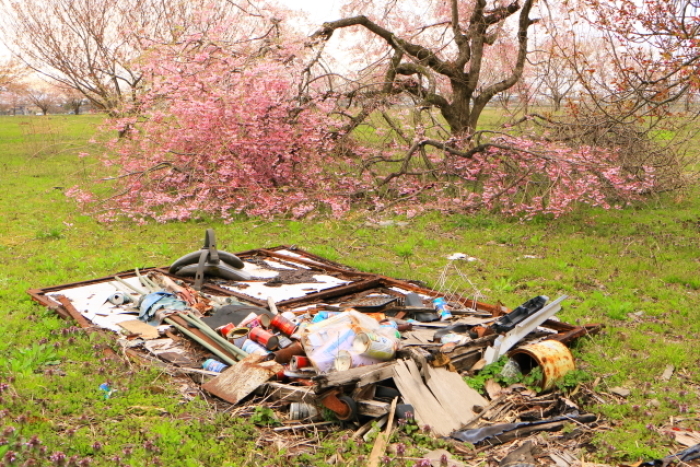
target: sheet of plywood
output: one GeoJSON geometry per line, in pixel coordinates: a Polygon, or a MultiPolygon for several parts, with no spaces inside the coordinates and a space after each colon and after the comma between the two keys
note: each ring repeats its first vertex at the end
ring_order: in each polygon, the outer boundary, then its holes
{"type": "Polygon", "coordinates": [[[261,356],[257,355],[251,354],[202,386],[204,390],[232,404],[236,404],[259,387],[264,384],[282,369],[281,365],[273,361],[261,362],[261,356]]]}
{"type": "Polygon", "coordinates": [[[429,388],[444,410],[451,414],[460,424],[459,428],[472,419],[475,414],[473,407],[478,405],[482,408],[487,406],[489,402],[476,391],[467,385],[463,379],[458,373],[450,371],[443,367],[439,368],[435,368],[428,366],[428,372],[430,376],[427,382],[429,388]]]}
{"type": "Polygon", "coordinates": [[[157,328],[139,320],[135,319],[117,323],[123,328],[132,334],[137,335],[144,339],[158,339],[160,336],[157,328]]]}
{"type": "Polygon", "coordinates": [[[429,425],[434,433],[439,436],[446,436],[460,427],[460,423],[449,413],[445,410],[425,384],[415,363],[411,360],[396,362],[394,380],[405,402],[413,406],[414,410],[414,416],[420,425],[429,425]]]}

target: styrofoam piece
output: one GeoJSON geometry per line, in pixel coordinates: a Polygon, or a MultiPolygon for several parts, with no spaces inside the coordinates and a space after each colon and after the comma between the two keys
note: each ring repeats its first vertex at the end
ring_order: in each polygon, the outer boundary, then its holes
{"type": "Polygon", "coordinates": [[[544,306],[541,310],[524,320],[509,332],[497,338],[494,342],[492,346],[488,347],[484,353],[484,359],[487,365],[496,362],[499,358],[507,353],[510,349],[534,330],[549,318],[561,310],[560,303],[569,296],[563,295],[552,302],[544,306]]]}
{"type": "MultiPolygon", "coordinates": [[[[117,332],[121,330],[117,323],[134,319],[134,315],[125,313],[133,307],[126,305],[112,305],[106,299],[116,291],[125,288],[117,281],[107,281],[103,282],[61,290],[47,294],[49,296],[54,298],[59,295],[64,295],[71,301],[75,309],[97,326],[117,332]]],[[[141,287],[137,277],[123,279],[132,286],[141,287]]]]}

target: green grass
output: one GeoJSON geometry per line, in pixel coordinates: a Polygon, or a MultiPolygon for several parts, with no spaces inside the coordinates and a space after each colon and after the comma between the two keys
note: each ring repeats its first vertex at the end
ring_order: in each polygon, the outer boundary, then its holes
{"type": "MultiPolygon", "coordinates": [[[[311,222],[244,220],[225,225],[219,223],[135,224],[126,222],[104,225],[79,212],[63,191],[101,169],[96,160],[100,147],[86,143],[100,119],[93,116],[0,118],[0,314],[0,384],[11,384],[2,394],[0,429],[17,428],[1,451],[13,448],[13,443],[36,434],[49,451],[92,458],[94,465],[115,465],[114,455],[128,465],[213,466],[306,464],[321,465],[341,448],[344,465],[363,465],[372,444],[347,442],[347,431],[320,443],[317,451],[277,446],[248,420],[215,409],[199,398],[186,402],[177,390],[183,382],[123,358],[109,359],[108,347],[118,352],[113,340],[71,329],[69,324],[31,301],[25,290],[93,278],[136,267],[161,266],[200,246],[205,228],[215,227],[220,247],[232,252],[292,243],[310,251],[366,271],[420,280],[435,286],[449,254],[461,251],[479,260],[461,265],[465,295],[481,292],[484,301],[515,306],[538,294],[569,294],[560,318],[573,323],[601,323],[607,326],[599,336],[581,340],[573,349],[581,373],[599,379],[597,388],[606,404],[591,402],[585,407],[608,419],[610,429],[595,435],[594,450],[585,458],[614,463],[664,455],[681,449],[661,432],[672,416],[682,426],[699,430],[700,346],[700,284],[697,275],[700,252],[700,194],[696,189],[659,198],[644,206],[621,211],[583,210],[559,220],[536,219],[526,224],[488,214],[449,216],[430,214],[382,228],[353,213],[343,220],[318,220],[311,222]],[[616,385],[632,389],[628,401],[617,401],[603,394],[616,385]],[[108,380],[118,391],[107,400],[98,388],[108,380]],[[677,369],[669,382],[659,380],[668,363],[677,369]],[[647,406],[653,398],[659,402],[659,408],[647,406]],[[79,158],[77,152],[88,152],[94,156],[79,158]]],[[[395,438],[412,446],[409,453],[419,457],[421,448],[439,444],[438,440],[425,444],[425,434],[401,432],[395,438]]]]}

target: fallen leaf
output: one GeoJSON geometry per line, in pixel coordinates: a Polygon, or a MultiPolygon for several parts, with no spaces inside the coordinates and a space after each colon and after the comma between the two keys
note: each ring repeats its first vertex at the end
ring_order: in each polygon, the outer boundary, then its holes
{"type": "Polygon", "coordinates": [[[493,400],[497,398],[503,391],[503,389],[494,379],[489,379],[484,383],[484,387],[490,399],[493,400]]]}

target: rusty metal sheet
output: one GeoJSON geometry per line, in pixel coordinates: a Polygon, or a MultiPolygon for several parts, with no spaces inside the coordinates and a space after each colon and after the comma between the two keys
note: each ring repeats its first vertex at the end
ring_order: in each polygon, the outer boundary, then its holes
{"type": "Polygon", "coordinates": [[[202,388],[211,394],[220,398],[232,404],[236,404],[264,384],[284,368],[281,365],[273,361],[261,362],[264,356],[256,355],[250,355],[211,380],[204,384],[202,388]]]}

